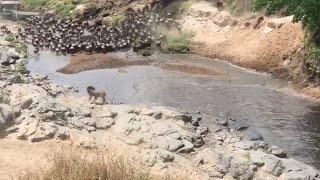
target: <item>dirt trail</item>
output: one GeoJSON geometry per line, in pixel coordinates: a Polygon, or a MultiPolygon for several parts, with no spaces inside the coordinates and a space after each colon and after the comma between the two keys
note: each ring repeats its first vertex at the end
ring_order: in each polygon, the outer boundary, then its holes
{"type": "Polygon", "coordinates": [[[45,162],[45,158],[47,153],[51,150],[52,146],[51,142],[34,143],[12,139],[0,139],[0,169],[1,179],[7,179],[11,178],[14,174],[16,175],[20,173],[25,170],[32,170],[40,165],[45,162]]]}

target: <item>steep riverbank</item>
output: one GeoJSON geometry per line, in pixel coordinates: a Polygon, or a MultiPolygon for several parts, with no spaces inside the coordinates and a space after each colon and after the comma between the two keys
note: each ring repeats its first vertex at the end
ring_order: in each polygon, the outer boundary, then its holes
{"type": "Polygon", "coordinates": [[[291,88],[295,89],[297,92],[302,93],[317,99],[319,98],[319,89],[314,83],[308,83],[309,76],[306,70],[304,62],[305,58],[304,43],[305,33],[300,23],[292,23],[292,17],[282,17],[274,16],[268,17],[261,13],[248,13],[240,17],[236,17],[232,15],[226,10],[219,11],[214,5],[208,2],[200,1],[201,2],[190,1],[189,6],[182,17],[181,22],[183,30],[194,32],[195,36],[191,40],[191,52],[208,57],[222,59],[242,67],[262,72],[272,73],[277,78],[285,80],[291,88]],[[262,21],[258,22],[261,17],[263,17],[262,21]]]}

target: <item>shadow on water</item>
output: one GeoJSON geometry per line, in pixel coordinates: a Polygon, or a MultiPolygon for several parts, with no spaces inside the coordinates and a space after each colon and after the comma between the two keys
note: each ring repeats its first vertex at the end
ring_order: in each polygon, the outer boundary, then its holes
{"type": "Polygon", "coordinates": [[[212,125],[211,117],[221,112],[229,115],[240,121],[249,125],[248,131],[255,131],[261,134],[266,141],[285,149],[286,149],[291,156],[320,168],[320,123],[318,122],[320,117],[320,105],[314,102],[280,90],[277,82],[267,75],[248,72],[223,62],[189,55],[179,56],[158,55],[155,59],[179,59],[196,63],[200,63],[214,67],[227,76],[221,77],[203,78],[182,73],[166,71],[156,67],[150,66],[134,66],[125,68],[125,73],[121,72],[116,69],[106,69],[82,72],[77,74],[67,75],[57,73],[56,70],[66,65],[70,57],[66,56],[56,56],[48,52],[41,52],[37,60],[31,59],[26,68],[33,73],[38,73],[49,76],[54,82],[73,86],[78,88],[80,91],[77,95],[84,95],[86,86],[92,85],[100,89],[106,90],[111,98],[118,102],[122,102],[135,104],[139,103],[171,106],[191,112],[200,110],[204,116],[203,123],[209,127],[212,125]]]}

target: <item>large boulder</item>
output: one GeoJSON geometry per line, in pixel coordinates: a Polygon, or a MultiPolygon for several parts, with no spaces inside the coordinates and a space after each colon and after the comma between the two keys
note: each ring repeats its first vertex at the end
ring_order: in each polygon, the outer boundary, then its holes
{"type": "Polygon", "coordinates": [[[9,105],[5,104],[0,104],[0,126],[7,123],[11,122],[13,120],[13,116],[12,109],[9,105]]]}

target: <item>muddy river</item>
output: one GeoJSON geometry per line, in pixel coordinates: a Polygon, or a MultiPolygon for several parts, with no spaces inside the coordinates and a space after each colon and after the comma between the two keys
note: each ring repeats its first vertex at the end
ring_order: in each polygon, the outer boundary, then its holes
{"type": "Polygon", "coordinates": [[[124,68],[120,71],[117,69],[108,69],[87,71],[71,75],[66,75],[56,72],[56,70],[66,65],[71,57],[67,56],[58,56],[54,55],[49,52],[43,51],[38,57],[30,59],[27,68],[30,72],[49,76],[53,82],[70,85],[79,89],[78,95],[84,94],[86,86],[93,85],[99,89],[103,89],[108,92],[108,96],[118,102],[137,104],[143,103],[146,104],[170,106],[192,112],[200,110],[204,116],[203,123],[208,126],[212,125],[211,117],[216,114],[221,112],[235,118],[239,122],[249,125],[248,131],[260,133],[268,143],[278,146],[287,150],[290,156],[320,168],[320,105],[306,98],[299,96],[284,88],[281,88],[281,83],[274,80],[268,75],[250,72],[221,61],[203,58],[191,55],[155,55],[154,59],[161,59],[168,60],[175,59],[214,67],[225,75],[208,78],[177,72],[166,71],[154,66],[135,66],[124,68]]]}

